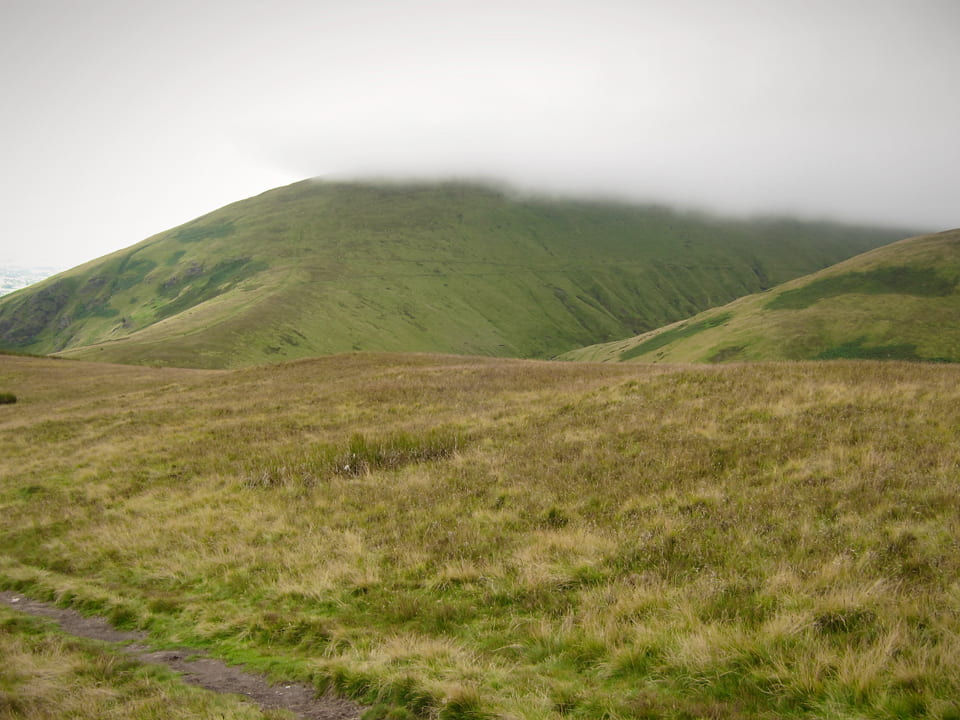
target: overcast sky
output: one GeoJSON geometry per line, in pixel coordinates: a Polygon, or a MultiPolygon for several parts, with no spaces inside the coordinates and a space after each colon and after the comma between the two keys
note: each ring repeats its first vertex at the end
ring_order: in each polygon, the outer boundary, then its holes
{"type": "Polygon", "coordinates": [[[735,213],[786,213],[934,229],[960,227],[960,0],[429,0],[3,0],[0,4],[0,163],[0,262],[69,267],[126,246],[238,199],[311,176],[490,177],[527,187],[565,193],[602,193],[735,213]]]}

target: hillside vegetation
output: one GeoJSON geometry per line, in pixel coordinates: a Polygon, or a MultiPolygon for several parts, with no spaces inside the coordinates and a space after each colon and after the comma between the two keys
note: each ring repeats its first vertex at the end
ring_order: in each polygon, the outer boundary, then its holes
{"type": "Polygon", "coordinates": [[[823,267],[904,236],[903,232],[781,220],[727,221],[660,208],[596,202],[523,198],[489,187],[455,183],[424,185],[335,184],[307,180],[239,202],[0,300],[0,348],[115,362],[196,367],[231,367],[352,350],[425,351],[520,357],[550,357],[573,348],[644,332],[823,267]]]}
{"type": "MultiPolygon", "coordinates": [[[[161,369],[0,355],[0,389],[16,394],[18,403],[0,406],[0,587],[107,616],[120,626],[147,629],[154,644],[197,646],[219,656],[347,694],[371,704],[370,718],[739,718],[959,718],[960,714],[960,476],[960,366],[862,361],[681,367],[661,365],[567,363],[364,353],[231,371],[161,369]]],[[[0,614],[0,645],[22,659],[9,696],[42,704],[75,678],[52,669],[58,658],[0,614]],[[36,666],[41,683],[22,679],[36,666]]],[[[130,682],[129,676],[105,671],[96,677],[105,691],[130,682]]]]}
{"type": "Polygon", "coordinates": [[[908,239],[863,254],[829,268],[660,329],[628,339],[575,350],[563,355],[564,359],[608,361],[637,360],[643,362],[713,362],[855,358],[960,362],[960,229],[908,239]]]}

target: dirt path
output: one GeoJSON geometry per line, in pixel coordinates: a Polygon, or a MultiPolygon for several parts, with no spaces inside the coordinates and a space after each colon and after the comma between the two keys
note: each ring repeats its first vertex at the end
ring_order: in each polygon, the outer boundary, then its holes
{"type": "Polygon", "coordinates": [[[193,650],[155,650],[144,644],[146,637],[144,633],[119,631],[101,618],[83,616],[75,611],[32,600],[16,593],[0,591],[0,603],[23,613],[52,619],[68,634],[103,641],[133,643],[117,648],[146,663],[162,664],[182,674],[185,681],[218,692],[242,695],[252,700],[264,709],[285,709],[307,720],[357,720],[364,709],[360,706],[347,700],[328,695],[318,697],[314,688],[303,684],[286,684],[272,685],[262,676],[231,666],[193,650]]]}

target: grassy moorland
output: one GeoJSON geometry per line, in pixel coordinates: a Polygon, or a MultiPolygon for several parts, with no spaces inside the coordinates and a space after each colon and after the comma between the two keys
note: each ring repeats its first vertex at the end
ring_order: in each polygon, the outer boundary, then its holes
{"type": "Polygon", "coordinates": [[[444,352],[507,357],[550,357],[570,349],[642,333],[904,237],[902,231],[783,220],[723,220],[661,208],[579,200],[523,198],[499,189],[461,183],[402,185],[305,181],[240,201],[130,247],[0,299],[0,347],[43,354],[58,353],[91,360],[190,367],[234,367],[352,350],[444,352]]]}
{"type": "Polygon", "coordinates": [[[960,229],[903,240],[863,254],[819,272],[784,284],[763,293],[746,297],[694,317],[636,337],[575,350],[563,355],[563,359],[600,361],[681,362],[727,362],[769,360],[886,359],[960,362],[960,229]]]}
{"type": "MultiPolygon", "coordinates": [[[[18,403],[0,406],[0,587],[107,616],[120,626],[146,629],[156,644],[185,644],[289,678],[333,688],[371,704],[370,717],[513,718],[959,718],[960,699],[960,367],[934,364],[853,362],[705,366],[557,363],[419,355],[354,354],[236,371],[173,370],[0,356],[0,389],[16,394],[18,403]]],[[[60,664],[7,623],[1,641],[60,664]]],[[[131,679],[107,675],[105,687],[131,679]]]]}

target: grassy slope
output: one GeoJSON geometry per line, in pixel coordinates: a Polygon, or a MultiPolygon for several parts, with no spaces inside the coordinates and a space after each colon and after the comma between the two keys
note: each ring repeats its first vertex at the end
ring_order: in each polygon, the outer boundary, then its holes
{"type": "Polygon", "coordinates": [[[907,239],[864,254],[817,273],[706,312],[688,320],[629,339],[583,348],[563,355],[564,359],[598,361],[637,360],[644,362],[712,362],[849,358],[960,361],[960,229],[936,234],[907,239]]]}
{"type": "Polygon", "coordinates": [[[960,444],[960,366],[861,362],[740,365],[695,368],[357,354],[231,372],[138,368],[0,355],[0,390],[16,393],[19,403],[0,407],[0,586],[65,603],[149,630],[155,642],[185,643],[379,703],[375,716],[408,717],[413,712],[474,719],[486,712],[525,718],[957,718],[960,714],[960,550],[960,444]]]}
{"type": "Polygon", "coordinates": [[[499,356],[548,357],[578,346],[648,330],[902,237],[898,232],[786,221],[732,222],[650,208],[575,201],[523,200],[489,188],[458,184],[407,186],[321,183],[306,181],[244,200],[0,301],[0,346],[40,353],[56,352],[89,359],[202,367],[235,366],[356,349],[448,352],[499,356]]]}

